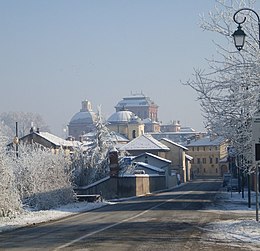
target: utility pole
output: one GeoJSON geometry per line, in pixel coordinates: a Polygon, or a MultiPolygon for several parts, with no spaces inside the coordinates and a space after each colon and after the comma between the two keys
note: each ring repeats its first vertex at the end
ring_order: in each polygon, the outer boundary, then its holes
{"type": "Polygon", "coordinates": [[[16,122],[16,132],[15,136],[13,140],[13,144],[15,145],[15,154],[18,159],[18,146],[19,142],[18,131],[18,122],[16,122]]]}
{"type": "Polygon", "coordinates": [[[255,181],[256,187],[255,185],[256,191],[256,221],[259,221],[259,214],[258,216],[259,208],[259,175],[260,155],[260,110],[258,110],[254,115],[252,119],[252,137],[253,153],[254,159],[253,157],[253,162],[256,169],[255,172],[255,181]]]}

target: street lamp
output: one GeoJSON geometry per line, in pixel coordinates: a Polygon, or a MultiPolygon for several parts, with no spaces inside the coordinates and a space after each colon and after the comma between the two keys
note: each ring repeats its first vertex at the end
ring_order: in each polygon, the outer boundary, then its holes
{"type": "MultiPolygon", "coordinates": [[[[253,9],[247,8],[242,8],[235,12],[233,16],[233,20],[238,24],[238,29],[232,34],[236,48],[240,51],[243,48],[245,40],[246,35],[245,33],[242,29],[241,24],[242,24],[246,21],[246,17],[244,17],[242,21],[237,21],[236,16],[239,12],[244,11],[248,11],[252,12],[257,16],[258,24],[258,40],[259,50],[260,48],[260,19],[258,14],[253,9]]],[[[254,153],[255,157],[254,159],[256,167],[256,221],[259,221],[259,215],[258,217],[259,207],[259,197],[258,199],[259,193],[259,173],[260,157],[256,156],[257,150],[256,151],[257,145],[254,139],[252,139],[252,143],[255,143],[254,149],[254,153]]],[[[257,121],[257,118],[253,117],[253,130],[254,131],[254,124],[255,124],[259,123],[260,119],[257,121]]],[[[259,115],[259,110],[255,115],[255,116],[259,115]]],[[[253,136],[255,133],[253,132],[253,136]]]]}
{"type": "Polygon", "coordinates": [[[246,35],[242,29],[240,23],[238,27],[238,28],[232,35],[234,39],[234,42],[236,47],[239,51],[243,48],[245,40],[246,35]]]}
{"type": "Polygon", "coordinates": [[[240,9],[234,13],[233,18],[234,21],[238,24],[238,28],[237,29],[232,35],[234,39],[234,42],[236,47],[239,51],[243,48],[245,41],[246,34],[245,33],[242,29],[241,24],[242,24],[246,21],[246,17],[244,17],[242,21],[238,21],[236,18],[237,14],[242,11],[250,11],[254,13],[257,17],[258,21],[258,25],[259,35],[258,41],[259,47],[260,49],[260,19],[258,14],[253,9],[247,8],[242,8],[240,9]]]}

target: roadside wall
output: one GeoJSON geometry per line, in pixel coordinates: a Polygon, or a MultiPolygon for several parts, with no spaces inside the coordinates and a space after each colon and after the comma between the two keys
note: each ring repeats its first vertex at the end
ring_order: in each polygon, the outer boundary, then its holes
{"type": "Polygon", "coordinates": [[[104,179],[89,186],[85,187],[79,187],[75,189],[75,192],[80,195],[101,194],[104,199],[111,199],[129,197],[138,196],[165,189],[167,189],[166,184],[165,176],[153,175],[155,176],[149,175],[130,175],[132,176],[118,177],[109,177],[104,179]]]}

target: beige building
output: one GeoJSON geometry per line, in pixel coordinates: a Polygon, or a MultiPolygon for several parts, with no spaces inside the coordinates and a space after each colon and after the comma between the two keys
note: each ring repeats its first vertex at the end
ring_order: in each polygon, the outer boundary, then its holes
{"type": "Polygon", "coordinates": [[[181,128],[181,126],[180,121],[176,121],[174,120],[172,121],[168,124],[162,124],[160,129],[162,133],[163,132],[180,132],[181,128]]]}
{"type": "Polygon", "coordinates": [[[222,176],[225,171],[228,170],[227,154],[228,156],[227,149],[228,144],[226,140],[222,137],[210,137],[208,136],[203,138],[196,140],[190,142],[187,146],[189,150],[189,153],[193,158],[192,162],[191,162],[193,174],[197,176],[222,176]]]}
{"type": "Polygon", "coordinates": [[[131,140],[138,137],[143,134],[144,134],[144,125],[140,118],[136,116],[133,112],[124,110],[116,112],[109,117],[107,121],[107,125],[106,125],[110,132],[114,132],[120,134],[124,136],[128,139],[131,140]]]}
{"type": "Polygon", "coordinates": [[[175,172],[180,174],[182,182],[186,182],[191,179],[191,163],[192,157],[188,155],[187,154],[188,148],[185,147],[170,140],[166,138],[164,138],[159,141],[162,143],[170,149],[171,150],[165,153],[165,158],[171,161],[171,168],[172,172],[175,172]]]}

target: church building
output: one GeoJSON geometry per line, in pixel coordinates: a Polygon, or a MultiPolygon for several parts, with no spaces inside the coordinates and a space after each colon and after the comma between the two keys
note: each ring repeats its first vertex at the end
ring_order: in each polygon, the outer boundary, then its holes
{"type": "Polygon", "coordinates": [[[97,120],[97,115],[92,109],[90,101],[86,100],[85,100],[83,101],[82,102],[82,107],[79,112],[76,113],[71,119],[68,125],[68,130],[69,136],[75,138],[73,139],[80,140],[81,136],[94,130],[95,128],[95,124],[97,120]]]}
{"type": "Polygon", "coordinates": [[[133,94],[130,96],[125,97],[120,101],[119,101],[115,107],[116,111],[117,112],[123,110],[127,110],[132,112],[136,115],[143,120],[149,118],[153,123],[154,121],[158,122],[158,105],[148,97],[141,93],[142,94],[133,94]]]}

